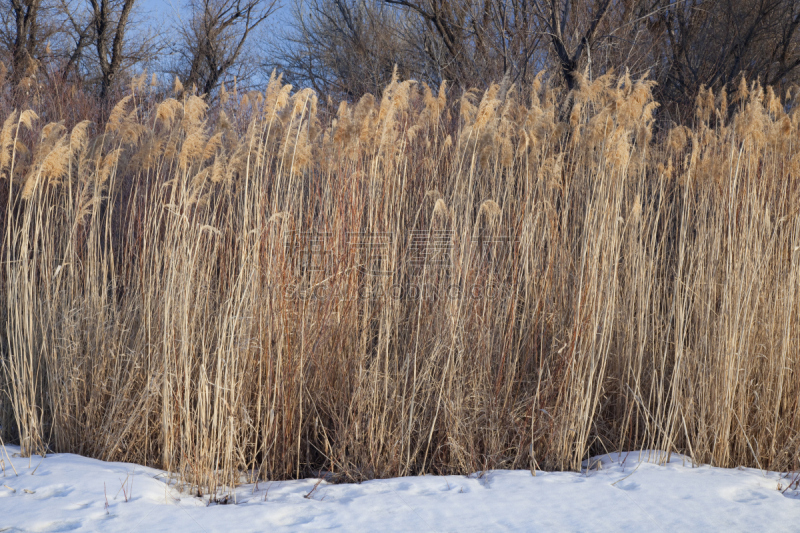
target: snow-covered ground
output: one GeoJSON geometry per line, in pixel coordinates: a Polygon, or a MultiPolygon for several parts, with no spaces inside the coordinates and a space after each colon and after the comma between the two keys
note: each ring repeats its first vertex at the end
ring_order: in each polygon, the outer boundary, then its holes
{"type": "Polygon", "coordinates": [[[4,471],[0,486],[0,531],[235,531],[290,531],[336,529],[348,531],[634,531],[800,531],[800,492],[787,476],[750,469],[722,469],[705,466],[692,468],[688,460],[674,454],[667,465],[654,464],[659,458],[653,453],[614,454],[597,458],[601,463],[582,473],[554,473],[522,471],[492,471],[470,476],[424,476],[335,485],[312,479],[237,487],[236,504],[207,506],[201,499],[174,491],[163,472],[133,464],[107,463],[66,453],[21,459],[18,446],[0,447],[4,471]]]}

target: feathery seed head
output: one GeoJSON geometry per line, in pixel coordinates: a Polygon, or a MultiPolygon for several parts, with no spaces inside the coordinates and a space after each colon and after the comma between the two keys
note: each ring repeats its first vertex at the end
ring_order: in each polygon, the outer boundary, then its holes
{"type": "Polygon", "coordinates": [[[70,135],[70,145],[73,155],[83,150],[86,146],[88,142],[88,128],[91,123],[89,120],[85,120],[78,123],[73,129],[70,135]]]}
{"type": "Polygon", "coordinates": [[[156,121],[162,122],[165,126],[170,127],[174,118],[175,118],[177,111],[182,108],[182,104],[173,98],[168,98],[157,105],[156,110],[156,121]]]}
{"type": "Polygon", "coordinates": [[[18,113],[15,109],[6,119],[3,124],[2,130],[0,130],[0,177],[2,177],[5,169],[10,164],[12,144],[14,140],[14,131],[16,130],[18,113]]]}
{"type": "Polygon", "coordinates": [[[126,105],[132,100],[132,95],[127,95],[117,103],[110,114],[106,127],[106,132],[118,132],[121,130],[123,123],[129,116],[126,110],[126,105]]]}
{"type": "Polygon", "coordinates": [[[103,186],[108,181],[113,172],[115,172],[120,157],[123,151],[122,148],[118,148],[103,156],[97,171],[97,186],[103,186]]]}
{"type": "Polygon", "coordinates": [[[39,120],[39,116],[32,110],[29,109],[23,112],[22,112],[19,118],[19,123],[25,126],[29,131],[32,129],[32,125],[33,121],[39,120]]]}

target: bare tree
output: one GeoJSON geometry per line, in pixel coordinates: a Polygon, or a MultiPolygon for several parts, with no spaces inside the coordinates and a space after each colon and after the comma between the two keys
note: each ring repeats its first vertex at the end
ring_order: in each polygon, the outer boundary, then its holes
{"type": "Polygon", "coordinates": [[[110,89],[123,64],[123,48],[128,22],[135,0],[89,0],[92,10],[94,30],[94,38],[101,75],[100,86],[100,95],[103,100],[107,97],[110,89]]]}
{"type": "Polygon", "coordinates": [[[664,67],[655,74],[659,85],[657,94],[661,100],[684,107],[690,107],[701,86],[718,89],[733,84],[741,75],[766,85],[784,86],[796,82],[800,73],[800,2],[795,0],[659,0],[650,28],[653,39],[659,43],[659,55],[654,61],[664,67]]]}
{"type": "Polygon", "coordinates": [[[581,71],[595,43],[599,27],[614,5],[621,5],[626,2],[613,2],[609,0],[592,0],[579,3],[574,0],[536,0],[535,7],[541,23],[549,37],[559,63],[560,71],[569,90],[576,86],[576,74],[581,71]]]}
{"type": "Polygon", "coordinates": [[[276,0],[190,0],[188,6],[190,17],[188,21],[180,30],[182,41],[179,52],[183,59],[183,68],[177,69],[179,73],[183,73],[186,87],[197,86],[202,93],[210,94],[219,84],[225,74],[236,65],[245,49],[245,44],[251,33],[275,11],[276,0]]]}
{"type": "Polygon", "coordinates": [[[138,0],[51,0],[54,5],[50,16],[59,29],[56,36],[57,47],[53,51],[57,69],[63,80],[70,76],[87,80],[97,85],[100,97],[104,100],[108,98],[111,90],[124,72],[128,71],[132,66],[154,59],[162,48],[152,29],[152,20],[150,27],[143,27],[143,21],[135,17],[139,4],[138,0]]]}
{"type": "Polygon", "coordinates": [[[12,73],[12,81],[16,83],[23,78],[32,74],[37,70],[40,58],[46,49],[47,40],[54,30],[47,24],[43,24],[40,18],[41,13],[45,8],[42,0],[4,0],[2,8],[5,12],[2,18],[4,29],[1,38],[5,48],[9,51],[12,73]]]}
{"type": "Polygon", "coordinates": [[[354,99],[368,92],[376,94],[386,85],[396,64],[399,75],[405,78],[420,76],[418,57],[408,47],[402,36],[415,32],[407,16],[377,0],[308,0],[294,4],[292,11],[294,24],[289,32],[284,32],[276,46],[268,52],[269,57],[279,57],[281,62],[264,65],[269,70],[277,66],[292,83],[311,86],[323,97],[354,99]]]}
{"type": "MultiPolygon", "coordinates": [[[[407,42],[424,50],[433,74],[437,73],[442,77],[464,87],[481,86],[504,77],[510,81],[529,80],[534,73],[534,64],[538,61],[537,53],[541,51],[541,41],[544,34],[532,0],[471,0],[463,1],[441,0],[381,0],[387,4],[410,11],[419,17],[421,31],[418,39],[407,37],[407,42]]],[[[436,75],[431,75],[431,81],[436,81],[436,75]]]]}
{"type": "Polygon", "coordinates": [[[78,74],[82,63],[84,62],[87,49],[92,45],[95,38],[95,28],[93,12],[78,7],[68,0],[59,0],[58,7],[60,20],[64,29],[64,41],[61,52],[63,63],[60,70],[63,77],[66,77],[73,73],[78,74]]]}
{"type": "Polygon", "coordinates": [[[475,31],[480,28],[485,28],[484,21],[480,20],[481,15],[488,15],[485,10],[475,16],[475,4],[470,2],[454,2],[450,0],[384,0],[387,4],[410,10],[420,17],[425,34],[423,38],[425,50],[445,77],[457,83],[467,83],[469,65],[475,65],[474,51],[479,48],[482,41],[475,31]]]}
{"type": "Polygon", "coordinates": [[[294,25],[285,45],[278,55],[285,59],[282,65],[290,75],[326,92],[330,89],[348,98],[354,98],[365,92],[378,92],[390,78],[395,64],[401,76],[410,77],[436,85],[445,79],[460,88],[483,86],[506,77],[508,81],[529,82],[543,63],[546,52],[542,45],[543,35],[531,0],[304,0],[296,3],[294,9],[294,25]]]}

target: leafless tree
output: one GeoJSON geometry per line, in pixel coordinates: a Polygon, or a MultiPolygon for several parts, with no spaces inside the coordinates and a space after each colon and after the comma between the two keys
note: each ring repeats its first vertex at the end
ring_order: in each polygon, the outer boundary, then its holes
{"type": "MultiPolygon", "coordinates": [[[[534,0],[470,0],[462,2],[447,0],[382,0],[387,4],[408,10],[419,17],[423,31],[421,42],[431,65],[443,77],[463,86],[480,86],[503,77],[517,81],[522,80],[527,81],[535,72],[534,64],[542,58],[536,55],[541,52],[542,32],[534,0]]],[[[410,37],[406,39],[411,45],[416,41],[410,37]]]]}
{"type": "Polygon", "coordinates": [[[23,78],[31,75],[37,70],[40,58],[44,55],[49,40],[55,30],[48,17],[48,6],[41,0],[1,0],[0,5],[0,23],[2,27],[0,38],[4,49],[8,52],[12,74],[12,81],[18,82],[23,78]]]}
{"type": "Polygon", "coordinates": [[[97,53],[101,75],[100,84],[100,95],[102,99],[106,98],[113,83],[123,64],[123,49],[129,18],[136,0],[89,0],[92,11],[92,20],[94,27],[94,43],[97,53]]]}
{"type": "Polygon", "coordinates": [[[182,67],[176,68],[178,74],[183,74],[185,87],[197,86],[202,93],[209,94],[215,89],[228,71],[235,66],[243,54],[247,40],[258,26],[262,24],[275,10],[276,0],[190,0],[188,4],[189,17],[187,23],[179,29],[182,40],[178,51],[182,58],[182,67]]]}
{"type": "Polygon", "coordinates": [[[63,42],[60,47],[60,52],[63,62],[60,69],[62,76],[66,77],[74,73],[80,75],[80,69],[85,60],[87,51],[92,45],[95,38],[95,28],[93,11],[85,9],[85,4],[67,0],[58,0],[58,17],[63,29],[63,42]]]}
{"type": "Polygon", "coordinates": [[[13,11],[16,29],[13,51],[13,71],[15,79],[18,79],[35,68],[36,60],[36,47],[41,45],[37,36],[39,10],[41,6],[41,0],[11,0],[11,6],[13,11]]]}
{"type": "Polygon", "coordinates": [[[534,5],[542,27],[549,37],[557,58],[561,74],[569,90],[576,86],[576,74],[582,70],[596,43],[599,28],[611,9],[623,5],[625,1],[615,2],[608,0],[591,0],[580,2],[573,0],[536,0],[534,5]]]}
{"type": "Polygon", "coordinates": [[[389,80],[396,64],[400,77],[419,77],[419,58],[407,46],[402,36],[414,32],[408,17],[379,1],[371,0],[305,0],[292,6],[293,29],[281,34],[276,46],[267,51],[268,57],[278,57],[281,62],[267,64],[268,71],[277,66],[292,83],[311,86],[325,97],[355,99],[368,92],[377,94],[389,80]]]}
{"type": "Polygon", "coordinates": [[[479,87],[506,77],[510,81],[529,82],[543,63],[547,51],[541,46],[545,35],[539,30],[537,14],[531,0],[304,0],[294,5],[294,26],[287,39],[288,43],[278,54],[285,62],[281,65],[290,75],[326,92],[329,88],[349,98],[368,92],[376,92],[386,84],[396,64],[401,76],[410,77],[436,85],[445,79],[458,87],[479,87]]]}
{"type": "Polygon", "coordinates": [[[784,86],[797,82],[800,74],[800,2],[795,0],[666,0],[660,0],[649,26],[653,39],[659,43],[659,55],[653,60],[664,67],[655,74],[659,84],[658,95],[661,100],[686,107],[692,105],[700,86],[712,87],[718,90],[735,82],[742,75],[751,80],[758,80],[764,85],[784,86]]]}

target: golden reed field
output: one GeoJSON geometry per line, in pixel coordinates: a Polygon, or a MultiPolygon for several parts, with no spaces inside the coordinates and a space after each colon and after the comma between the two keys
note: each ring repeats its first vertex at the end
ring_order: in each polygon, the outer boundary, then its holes
{"type": "Polygon", "coordinates": [[[225,93],[211,105],[196,95],[154,102],[141,78],[101,127],[84,121],[69,129],[24,110],[0,117],[0,185],[2,270],[0,276],[0,420],[4,442],[20,442],[25,453],[56,451],[157,466],[177,473],[193,489],[204,493],[248,479],[286,479],[327,471],[340,480],[491,469],[579,469],[586,457],[608,451],[652,448],[687,454],[700,464],[797,470],[800,453],[800,116],[795,95],[743,83],[732,95],[701,92],[692,128],[659,126],[649,81],[608,75],[582,83],[568,96],[545,85],[493,87],[447,100],[446,89],[395,80],[378,96],[328,111],[310,90],[294,91],[274,75],[265,92],[225,93]]]}

